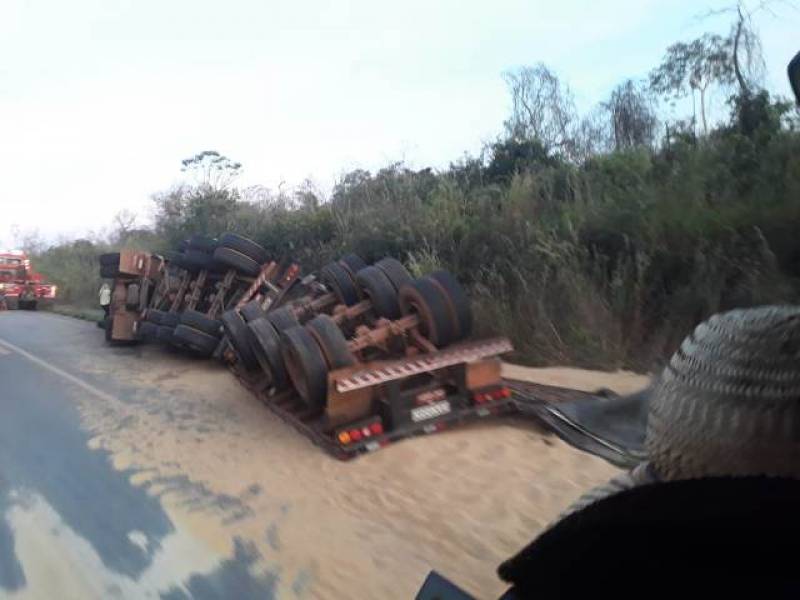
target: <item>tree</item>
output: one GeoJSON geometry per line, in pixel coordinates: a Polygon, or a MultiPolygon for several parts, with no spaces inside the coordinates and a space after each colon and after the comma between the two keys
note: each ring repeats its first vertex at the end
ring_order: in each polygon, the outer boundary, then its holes
{"type": "Polygon", "coordinates": [[[37,229],[31,229],[23,230],[19,225],[15,224],[10,227],[11,236],[14,242],[14,247],[23,251],[29,255],[37,255],[44,251],[46,247],[45,243],[37,229]]]}
{"type": "Polygon", "coordinates": [[[572,93],[546,65],[540,63],[533,67],[523,67],[513,72],[508,72],[504,76],[512,97],[512,112],[510,117],[504,124],[508,137],[518,140],[537,140],[543,145],[548,153],[556,152],[570,158],[574,157],[575,152],[574,125],[577,118],[572,93]]]}
{"type": "Polygon", "coordinates": [[[706,95],[710,85],[717,85],[724,88],[732,84],[735,76],[731,57],[730,40],[715,34],[706,34],[688,43],[680,42],[669,47],[661,64],[650,75],[650,87],[655,93],[673,99],[683,98],[691,94],[694,104],[695,94],[699,94],[701,118],[704,136],[708,134],[706,95]]]}
{"type": "Polygon", "coordinates": [[[651,101],[645,89],[639,84],[630,79],[615,87],[610,98],[603,106],[607,111],[610,117],[615,149],[620,150],[641,146],[652,146],[655,139],[657,120],[651,101]]]}
{"type": "Polygon", "coordinates": [[[115,229],[113,234],[115,239],[120,242],[124,241],[134,229],[137,218],[136,214],[126,209],[123,209],[115,214],[113,220],[115,229]]]}
{"type": "Polygon", "coordinates": [[[582,118],[576,129],[576,153],[582,162],[598,154],[608,152],[614,147],[614,143],[607,110],[603,104],[599,104],[582,118]]]}
{"type": "Polygon", "coordinates": [[[490,183],[499,183],[508,184],[516,174],[533,169],[556,165],[558,160],[548,155],[542,143],[538,139],[519,140],[513,138],[499,141],[490,146],[490,160],[485,170],[486,180],[490,183]]]}
{"type": "Polygon", "coordinates": [[[761,11],[766,11],[777,17],[771,7],[775,4],[779,3],[791,6],[795,4],[790,0],[760,0],[752,7],[744,0],[736,0],[733,4],[707,13],[705,17],[727,14],[734,14],[734,21],[727,39],[730,50],[733,71],[740,95],[751,95],[756,88],[761,88],[766,68],[763,56],[761,41],[754,24],[754,16],[761,11]]]}
{"type": "Polygon", "coordinates": [[[224,190],[230,187],[240,173],[242,165],[213,150],[207,150],[199,153],[182,161],[182,172],[190,173],[199,187],[214,190],[224,190]]]}

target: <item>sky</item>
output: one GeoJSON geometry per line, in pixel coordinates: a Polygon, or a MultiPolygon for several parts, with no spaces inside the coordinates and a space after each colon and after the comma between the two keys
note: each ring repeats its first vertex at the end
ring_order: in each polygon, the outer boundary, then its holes
{"type": "MultiPolygon", "coordinates": [[[[547,63],[573,89],[579,109],[587,110],[607,96],[614,85],[629,77],[643,77],[660,61],[668,44],[693,37],[707,30],[726,32],[728,16],[699,20],[700,14],[731,2],[693,0],[499,0],[483,1],[271,0],[0,0],[0,248],[14,245],[12,230],[37,231],[49,241],[104,230],[120,210],[134,211],[146,225],[152,210],[152,195],[181,182],[180,160],[211,148],[243,164],[241,185],[293,186],[308,178],[327,190],[343,173],[358,167],[373,170],[402,159],[414,168],[443,167],[496,138],[511,107],[502,72],[539,62],[547,63]]],[[[777,18],[764,13],[758,19],[772,91],[789,96],[784,67],[799,48],[800,11],[777,3],[777,18]]]]}

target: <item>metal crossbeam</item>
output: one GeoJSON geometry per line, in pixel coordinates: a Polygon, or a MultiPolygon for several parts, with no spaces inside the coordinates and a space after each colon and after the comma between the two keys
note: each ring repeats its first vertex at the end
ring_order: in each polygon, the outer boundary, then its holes
{"type": "Polygon", "coordinates": [[[241,309],[244,305],[251,301],[258,291],[267,281],[273,277],[279,265],[273,261],[270,262],[263,265],[258,275],[236,305],[235,307],[237,310],[241,309]]]}
{"type": "Polygon", "coordinates": [[[485,358],[505,353],[514,349],[511,343],[507,338],[497,338],[485,341],[465,343],[434,353],[416,356],[405,360],[386,362],[377,367],[356,372],[336,381],[337,392],[344,393],[423,373],[441,369],[459,364],[472,362],[485,358]]]}

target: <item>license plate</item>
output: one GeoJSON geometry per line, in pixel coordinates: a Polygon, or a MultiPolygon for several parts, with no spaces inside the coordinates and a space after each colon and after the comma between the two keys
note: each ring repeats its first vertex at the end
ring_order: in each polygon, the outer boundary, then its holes
{"type": "Polygon", "coordinates": [[[451,407],[449,401],[442,401],[436,403],[411,409],[411,418],[413,422],[417,423],[445,415],[451,412],[451,407]]]}

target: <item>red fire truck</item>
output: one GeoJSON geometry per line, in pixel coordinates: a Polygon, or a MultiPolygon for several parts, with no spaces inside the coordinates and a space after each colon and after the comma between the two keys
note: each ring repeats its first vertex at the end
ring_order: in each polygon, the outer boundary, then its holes
{"type": "Polygon", "coordinates": [[[8,252],[0,252],[0,294],[4,296],[9,309],[35,310],[40,304],[52,302],[56,298],[57,289],[55,285],[45,283],[42,275],[34,271],[29,258],[22,251],[12,251],[8,252]]]}

